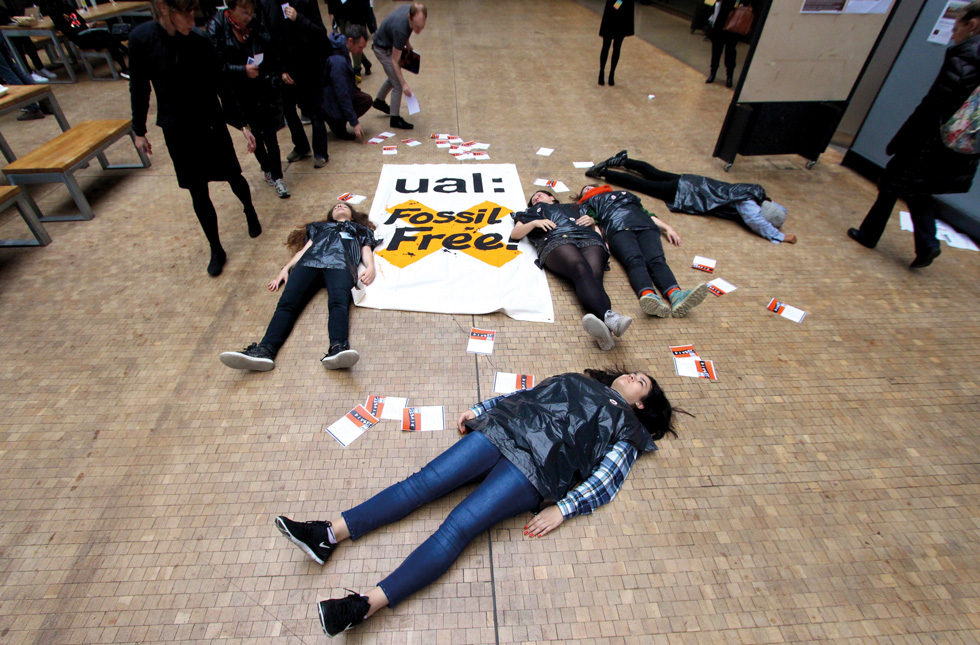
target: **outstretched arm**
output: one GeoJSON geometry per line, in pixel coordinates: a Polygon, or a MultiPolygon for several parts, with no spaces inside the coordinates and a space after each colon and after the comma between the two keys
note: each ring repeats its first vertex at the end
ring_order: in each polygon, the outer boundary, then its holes
{"type": "Polygon", "coordinates": [[[308,240],[304,247],[294,255],[280,271],[276,278],[270,281],[267,286],[270,291],[275,292],[288,281],[288,275],[290,271],[296,264],[307,250],[312,246],[312,240],[308,240]]]}

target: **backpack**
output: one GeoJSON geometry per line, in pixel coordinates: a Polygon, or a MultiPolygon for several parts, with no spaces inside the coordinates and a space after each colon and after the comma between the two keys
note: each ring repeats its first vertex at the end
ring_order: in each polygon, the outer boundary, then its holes
{"type": "Polygon", "coordinates": [[[941,128],[941,134],[944,144],[952,150],[966,154],[980,154],[980,86],[977,86],[963,104],[941,128]]]}

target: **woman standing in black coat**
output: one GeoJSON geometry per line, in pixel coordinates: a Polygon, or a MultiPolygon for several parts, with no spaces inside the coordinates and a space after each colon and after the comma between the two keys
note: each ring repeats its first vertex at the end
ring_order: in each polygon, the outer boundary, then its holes
{"type": "Polygon", "coordinates": [[[598,85],[605,85],[605,78],[604,73],[610,46],[612,44],[612,58],[609,73],[609,86],[615,86],[615,71],[620,57],[621,47],[624,38],[634,35],[634,0],[606,0],[599,33],[603,40],[600,56],[600,70],[598,78],[598,85]]]}
{"type": "MultiPolygon", "coordinates": [[[[736,7],[736,0],[718,0],[719,7],[718,12],[708,34],[712,44],[710,71],[705,83],[713,83],[720,63],[723,50],[725,54],[726,87],[733,87],[733,79],[736,62],[736,46],[740,36],[724,29],[726,23],[731,12],[736,7]]],[[[752,3],[746,0],[742,0],[739,4],[752,6],[752,3]]]]}
{"type": "Polygon", "coordinates": [[[941,253],[939,242],[936,238],[936,214],[932,194],[969,192],[980,160],[980,154],[964,154],[946,147],[941,138],[940,129],[961,106],[980,83],[980,1],[975,1],[962,10],[953,30],[953,44],[947,51],[943,65],[934,83],[919,105],[886,147],[886,153],[894,156],[888,163],[880,180],[878,197],[858,229],[848,229],[849,237],[869,248],[875,248],[897,201],[900,196],[908,206],[914,226],[915,258],[909,268],[921,268],[929,265],[941,253]]]}

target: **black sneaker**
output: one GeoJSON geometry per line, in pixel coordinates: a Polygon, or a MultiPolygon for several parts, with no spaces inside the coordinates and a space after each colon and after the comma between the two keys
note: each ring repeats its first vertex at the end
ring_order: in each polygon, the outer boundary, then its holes
{"type": "Polygon", "coordinates": [[[283,516],[278,516],[275,521],[276,526],[281,533],[319,564],[323,565],[330,556],[337,545],[329,542],[327,529],[332,526],[329,521],[319,521],[297,522],[283,516]]]}
{"type": "Polygon", "coordinates": [[[375,98],[372,103],[372,107],[386,114],[390,114],[390,106],[384,101],[380,99],[375,98]]]}
{"type": "Polygon", "coordinates": [[[367,598],[356,593],[352,593],[344,598],[326,600],[318,603],[321,626],[326,634],[331,637],[335,636],[361,623],[370,609],[370,605],[367,598]]]}
{"type": "Polygon", "coordinates": [[[588,177],[598,179],[604,179],[603,174],[607,168],[608,164],[606,160],[594,165],[585,172],[585,175],[588,177]]]}
{"type": "Polygon", "coordinates": [[[328,352],[320,361],[326,369],[346,369],[351,367],[357,363],[359,359],[359,354],[356,350],[350,349],[347,343],[339,343],[331,346],[328,352]]]}
{"type": "Polygon", "coordinates": [[[606,160],[605,164],[609,167],[621,167],[627,159],[627,150],[624,149],[620,151],[613,156],[606,160]]]}
{"type": "Polygon", "coordinates": [[[222,352],[219,356],[220,361],[225,365],[231,368],[236,369],[256,371],[271,371],[275,366],[273,353],[265,346],[255,343],[253,343],[241,351],[222,352]]]}
{"type": "Polygon", "coordinates": [[[390,117],[390,127],[394,128],[403,129],[407,129],[409,130],[414,128],[413,124],[406,121],[401,117],[397,115],[390,117]]]}
{"type": "Polygon", "coordinates": [[[207,272],[210,276],[215,277],[219,276],[222,273],[223,267],[227,259],[225,252],[223,250],[219,252],[213,251],[212,250],[210,262],[207,268],[207,272]]]}

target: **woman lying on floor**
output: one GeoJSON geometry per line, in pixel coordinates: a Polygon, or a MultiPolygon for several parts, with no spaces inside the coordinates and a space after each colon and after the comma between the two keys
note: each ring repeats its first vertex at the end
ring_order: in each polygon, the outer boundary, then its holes
{"type": "Polygon", "coordinates": [[[786,219],[786,209],[768,198],[763,187],[757,184],[729,183],[698,175],[686,174],[680,175],[660,170],[649,163],[628,158],[626,149],[585,171],[586,176],[603,180],[630,190],[643,193],[664,201],[670,211],[696,215],[712,215],[740,221],[751,230],[774,243],[784,242],[795,245],[797,236],[779,231],[786,219]],[[611,168],[621,168],[629,172],[616,171],[611,168]]]}
{"type": "Polygon", "coordinates": [[[480,402],[460,415],[457,426],[464,437],[418,472],[330,521],[296,522],[282,515],[274,520],[279,531],[316,562],[322,565],[344,540],[357,538],[392,522],[472,481],[480,483],[449,515],[438,530],[410,554],[400,566],[365,595],[356,593],[318,603],[322,629],[331,637],[354,626],[386,606],[394,606],[443,575],[473,538],[505,519],[541,508],[525,527],[525,536],[542,538],[567,519],[593,511],[616,496],[638,455],[658,449],[654,442],[671,433],[673,409],[663,391],[649,375],[641,372],[626,373],[618,369],[556,375],[531,389],[480,402]]]}

